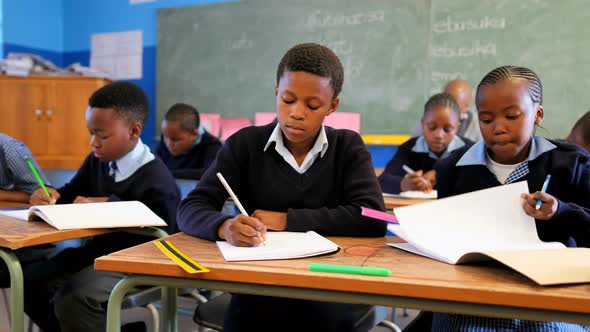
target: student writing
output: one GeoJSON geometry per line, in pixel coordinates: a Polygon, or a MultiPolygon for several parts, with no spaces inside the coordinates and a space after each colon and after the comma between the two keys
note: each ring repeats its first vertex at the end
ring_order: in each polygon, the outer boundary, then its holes
{"type": "Polygon", "coordinates": [[[455,151],[464,150],[474,144],[470,140],[460,137],[456,133],[459,127],[459,120],[460,112],[459,105],[449,93],[438,93],[429,98],[424,107],[424,112],[421,122],[423,130],[423,135],[412,138],[400,146],[395,155],[388,163],[384,171],[378,178],[383,192],[397,194],[401,192],[414,190],[427,192],[436,187],[436,174],[433,168],[436,161],[449,155],[455,151]],[[408,172],[403,168],[404,164],[416,172],[408,172]]]}
{"type": "Polygon", "coordinates": [[[176,103],[168,111],[165,116],[161,126],[162,132],[161,140],[157,148],[156,153],[171,171],[175,178],[193,179],[198,180],[206,169],[210,166],[222,144],[219,139],[207,132],[200,124],[199,114],[196,108],[190,105],[181,103],[176,103]]]}
{"type": "MultiPolygon", "coordinates": [[[[140,87],[128,82],[114,82],[95,91],[89,99],[89,107],[86,113],[86,124],[91,135],[92,151],[70,182],[58,190],[49,188],[53,198],[49,199],[41,189],[35,191],[31,198],[31,204],[68,203],[87,203],[105,201],[137,200],[142,202],[167,223],[169,233],[175,232],[175,219],[179,196],[174,179],[161,160],[155,157],[141,140],[140,135],[148,117],[149,107],[146,95],[140,87]]],[[[120,279],[122,274],[93,270],[93,260],[100,256],[150,240],[148,237],[121,232],[93,237],[80,247],[66,249],[48,261],[29,267],[25,276],[25,312],[45,331],[106,331],[106,303],[111,290],[120,279]]]]}
{"type": "MultiPolygon", "coordinates": [[[[178,216],[179,226],[182,231],[201,238],[212,240],[223,239],[238,246],[254,246],[260,243],[260,235],[268,230],[315,231],[325,236],[384,236],[386,229],[385,222],[361,217],[361,205],[384,211],[384,204],[368,151],[359,135],[350,130],[337,130],[323,126],[323,119],[336,111],[340,102],[339,94],[343,83],[343,70],[340,60],[331,50],[323,46],[309,43],[293,46],[283,57],[277,69],[275,94],[278,123],[272,123],[265,126],[244,128],[228,139],[212,165],[204,174],[199,184],[180,205],[178,216]],[[234,217],[219,212],[229,194],[215,175],[221,172],[250,216],[241,214],[234,217]]],[[[354,325],[353,311],[366,306],[248,295],[233,295],[229,309],[225,316],[224,331],[350,331],[354,325]]]]}
{"type": "MultiPolygon", "coordinates": [[[[535,128],[544,120],[545,112],[542,103],[542,86],[539,78],[531,69],[504,65],[489,72],[481,81],[476,91],[476,104],[483,139],[461,155],[453,155],[437,164],[438,195],[442,198],[523,180],[527,181],[531,193],[522,193],[522,205],[525,213],[535,218],[539,238],[544,241],[557,241],[570,245],[576,244],[587,248],[590,244],[590,156],[574,146],[534,135],[535,128]],[[551,180],[545,193],[540,191],[548,174],[551,174],[551,180]],[[538,210],[534,207],[540,198],[542,204],[538,210]]],[[[510,331],[587,331],[588,327],[562,322],[539,322],[520,320],[502,319],[438,313],[434,314],[433,331],[478,331],[499,329],[510,331]]]]}

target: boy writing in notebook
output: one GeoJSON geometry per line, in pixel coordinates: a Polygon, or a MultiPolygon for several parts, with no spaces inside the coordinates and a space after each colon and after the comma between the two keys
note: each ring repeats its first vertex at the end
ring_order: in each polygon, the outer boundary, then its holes
{"type": "Polygon", "coordinates": [[[46,177],[33,157],[26,145],[4,134],[0,133],[0,201],[5,201],[27,203],[29,202],[31,194],[41,186],[27,164],[25,156],[31,161],[44,183],[50,185],[46,177]]]}
{"type": "MultiPolygon", "coordinates": [[[[477,89],[476,102],[483,140],[474,145],[463,154],[453,155],[437,164],[438,196],[442,198],[520,181],[527,181],[530,193],[522,193],[521,201],[524,212],[534,218],[539,238],[545,242],[558,241],[567,245],[590,246],[590,155],[571,145],[535,136],[535,128],[543,121],[545,113],[542,101],[542,87],[540,79],[532,70],[523,67],[503,66],[493,70],[483,78],[477,89]],[[541,190],[549,174],[551,180],[546,190],[541,190]]],[[[432,331],[492,331],[497,329],[504,331],[588,331],[589,327],[563,322],[540,322],[436,313],[433,320],[432,331]]]]}
{"type": "Polygon", "coordinates": [[[219,139],[210,134],[200,126],[200,120],[198,111],[193,106],[181,103],[177,103],[172,106],[166,114],[162,123],[162,137],[157,149],[156,153],[171,171],[175,178],[191,179],[198,180],[206,169],[210,166],[222,144],[219,139]]]}
{"type": "MultiPolygon", "coordinates": [[[[314,231],[325,236],[384,236],[386,227],[384,222],[361,217],[361,206],[384,211],[383,200],[368,151],[359,135],[350,130],[336,130],[323,126],[323,120],[338,108],[343,80],[343,68],[337,56],[329,48],[311,43],[297,45],[286,52],[278,67],[275,92],[278,123],[272,123],[265,126],[243,128],[227,140],[209,169],[204,174],[199,184],[181,204],[178,214],[179,229],[191,235],[210,240],[225,240],[236,246],[257,246],[263,240],[266,230],[281,231],[314,231]],[[229,195],[217,177],[217,171],[223,175],[250,216],[241,214],[234,217],[219,212],[229,195]]],[[[225,316],[224,331],[273,331],[278,329],[292,331],[349,331],[355,323],[351,312],[358,307],[353,305],[246,295],[233,295],[229,309],[225,316]]]]}
{"type": "MultiPolygon", "coordinates": [[[[139,86],[126,82],[114,82],[95,91],[89,100],[89,107],[86,113],[86,124],[91,135],[91,144],[93,151],[86,159],[71,181],[57,190],[49,188],[51,199],[41,190],[34,191],[30,203],[36,205],[43,204],[82,203],[138,200],[167,222],[169,234],[175,231],[175,218],[179,197],[174,179],[161,160],[155,157],[139,137],[149,113],[147,97],[139,86]]],[[[93,270],[93,260],[100,256],[150,240],[144,236],[119,232],[94,237],[78,248],[66,249],[50,260],[38,266],[32,266],[26,275],[30,276],[25,281],[25,312],[45,331],[106,331],[106,303],[111,290],[123,275],[119,274],[93,270]]]]}

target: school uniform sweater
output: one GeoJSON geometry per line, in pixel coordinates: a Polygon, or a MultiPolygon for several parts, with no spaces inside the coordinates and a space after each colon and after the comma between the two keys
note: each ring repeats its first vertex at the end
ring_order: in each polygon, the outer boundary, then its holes
{"type": "Polygon", "coordinates": [[[384,236],[386,229],[385,223],[362,217],[360,207],[363,206],[384,211],[383,199],[374,172],[369,153],[359,135],[351,131],[325,128],[329,146],[324,156],[319,156],[305,173],[299,175],[276,151],[273,147],[263,150],[275,125],[270,124],[265,126],[244,128],[228,139],[219,153],[215,161],[205,173],[198,185],[181,204],[178,213],[178,223],[181,230],[191,235],[210,240],[218,240],[217,229],[229,216],[219,212],[229,195],[216,176],[216,172],[221,172],[246,210],[249,215],[257,209],[273,211],[287,212],[287,231],[315,231],[325,236],[384,236]]]}
{"type": "MultiPolygon", "coordinates": [[[[72,203],[77,196],[94,197],[108,197],[108,201],[127,201],[136,200],[143,203],[168,224],[165,229],[170,235],[176,231],[176,211],[179,201],[179,193],[174,179],[162,161],[156,158],[143,165],[127,178],[119,182],[115,182],[109,174],[109,164],[101,161],[91,153],[85,160],[71,181],[58,190],[60,197],[56,204],[63,204],[72,203]]],[[[148,237],[121,232],[96,236],[86,243],[83,247],[68,249],[58,255],[58,261],[62,261],[66,265],[68,270],[74,270],[92,264],[94,258],[150,240],[148,237]]]]}
{"type": "MultiPolygon", "coordinates": [[[[395,155],[388,163],[382,174],[378,178],[381,188],[384,193],[399,194],[401,191],[401,182],[406,173],[401,166],[406,165],[416,171],[421,170],[425,173],[433,169],[436,162],[440,159],[427,149],[416,149],[417,142],[421,136],[410,139],[398,147],[395,155]]],[[[473,145],[472,141],[462,137],[455,136],[463,145],[457,144],[453,147],[450,145],[442,156],[443,159],[453,153],[460,153],[464,152],[473,145]]]]}
{"type": "Polygon", "coordinates": [[[172,173],[175,178],[191,179],[198,180],[214,160],[216,155],[222,144],[219,139],[205,131],[200,136],[200,141],[185,153],[177,156],[173,156],[165,145],[162,137],[156,151],[157,156],[161,158],[164,163],[172,173]]]}
{"type": "MultiPolygon", "coordinates": [[[[536,220],[536,226],[540,239],[544,241],[558,241],[565,244],[571,236],[579,246],[590,247],[590,155],[575,146],[553,140],[547,140],[557,147],[542,154],[528,162],[529,173],[511,182],[524,180],[528,182],[530,192],[540,191],[548,173],[552,175],[551,180],[546,192],[559,199],[558,210],[550,221],[536,220]]],[[[437,172],[438,197],[442,198],[501,185],[493,173],[484,165],[477,165],[455,166],[462,156],[458,154],[441,161],[435,168],[437,172]]]]}
{"type": "MultiPolygon", "coordinates": [[[[249,215],[257,209],[287,212],[287,231],[315,231],[325,236],[385,236],[386,226],[384,222],[365,218],[360,215],[362,206],[384,211],[384,204],[368,151],[359,135],[351,131],[325,127],[328,147],[323,155],[318,155],[312,165],[301,175],[274,149],[274,141],[266,150],[265,147],[276,124],[270,124],[265,126],[244,128],[229,138],[219,152],[215,161],[202,177],[198,185],[181,204],[178,214],[179,227],[184,232],[204,239],[218,240],[217,229],[230,216],[219,213],[228,194],[216,176],[221,171],[249,215]]],[[[234,295],[225,316],[224,331],[273,331],[280,329],[287,331],[349,331],[354,324],[353,310],[366,310],[367,306],[245,295],[234,295]]]]}

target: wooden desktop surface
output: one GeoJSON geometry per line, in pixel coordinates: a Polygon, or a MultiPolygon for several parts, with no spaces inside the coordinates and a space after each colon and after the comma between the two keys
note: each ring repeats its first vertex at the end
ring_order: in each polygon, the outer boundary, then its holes
{"type": "Polygon", "coordinates": [[[274,286],[282,286],[392,296],[495,305],[576,313],[590,314],[590,284],[553,287],[541,287],[525,277],[498,264],[470,265],[450,265],[389,247],[385,243],[399,241],[396,237],[374,238],[329,238],[343,248],[336,254],[301,259],[241,262],[225,262],[214,242],[199,239],[180,233],[167,238],[179,249],[212,271],[200,274],[188,274],[168,258],[151,242],[146,243],[95,259],[95,269],[147,275],[203,279],[274,286]],[[390,268],[392,273],[391,277],[380,277],[331,273],[319,273],[307,271],[309,262],[390,268]]]}
{"type": "Polygon", "coordinates": [[[384,196],[384,201],[386,209],[393,209],[399,207],[417,204],[428,202],[432,201],[432,199],[420,199],[408,198],[398,197],[384,196]]]}
{"type": "MultiPolygon", "coordinates": [[[[44,222],[28,222],[0,215],[0,247],[8,248],[12,250],[31,246],[56,242],[66,240],[87,237],[111,232],[114,230],[104,229],[87,229],[65,230],[58,230],[44,222]]],[[[0,201],[0,208],[25,208],[30,205],[22,203],[0,201]]]]}

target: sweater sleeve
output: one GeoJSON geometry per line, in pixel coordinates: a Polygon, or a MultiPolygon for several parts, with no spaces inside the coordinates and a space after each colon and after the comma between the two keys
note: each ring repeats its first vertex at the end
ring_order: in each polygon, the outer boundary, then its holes
{"type": "Polygon", "coordinates": [[[559,200],[558,210],[550,221],[566,225],[571,235],[576,241],[577,246],[584,247],[590,247],[590,164],[585,157],[581,159],[585,162],[578,162],[574,168],[572,180],[573,189],[576,194],[577,200],[570,202],[559,200]]]}
{"type": "Polygon", "coordinates": [[[194,190],[190,192],[186,199],[181,202],[177,216],[178,225],[180,230],[190,235],[209,240],[219,240],[217,232],[220,225],[232,216],[220,212],[225,202],[229,195],[215,174],[220,172],[233,189],[237,191],[235,187],[240,181],[240,172],[241,168],[237,165],[244,165],[244,162],[238,163],[239,157],[234,149],[237,135],[232,135],[225,143],[214,161],[201,178],[198,185],[194,190]]]}
{"type": "Polygon", "coordinates": [[[73,203],[73,202],[77,196],[90,196],[87,189],[91,187],[90,180],[96,176],[95,174],[91,174],[91,155],[88,155],[84,161],[82,165],[78,170],[72,179],[61,188],[58,189],[60,197],[57,203],[60,204],[64,204],[73,203]]]}
{"type": "Polygon", "coordinates": [[[308,231],[312,230],[326,236],[384,236],[386,232],[386,222],[367,218],[361,216],[361,206],[367,207],[385,212],[383,199],[371,160],[369,152],[358,134],[351,132],[347,132],[345,141],[341,143],[344,147],[341,159],[335,162],[343,164],[343,186],[340,193],[332,193],[340,198],[338,206],[313,209],[289,209],[287,213],[287,226],[289,231],[308,231]]]}
{"type": "Polygon", "coordinates": [[[395,155],[387,164],[385,169],[378,179],[381,189],[384,193],[399,194],[401,191],[401,182],[405,174],[405,172],[401,166],[409,164],[409,154],[411,150],[411,145],[406,142],[399,147],[395,155]]]}

